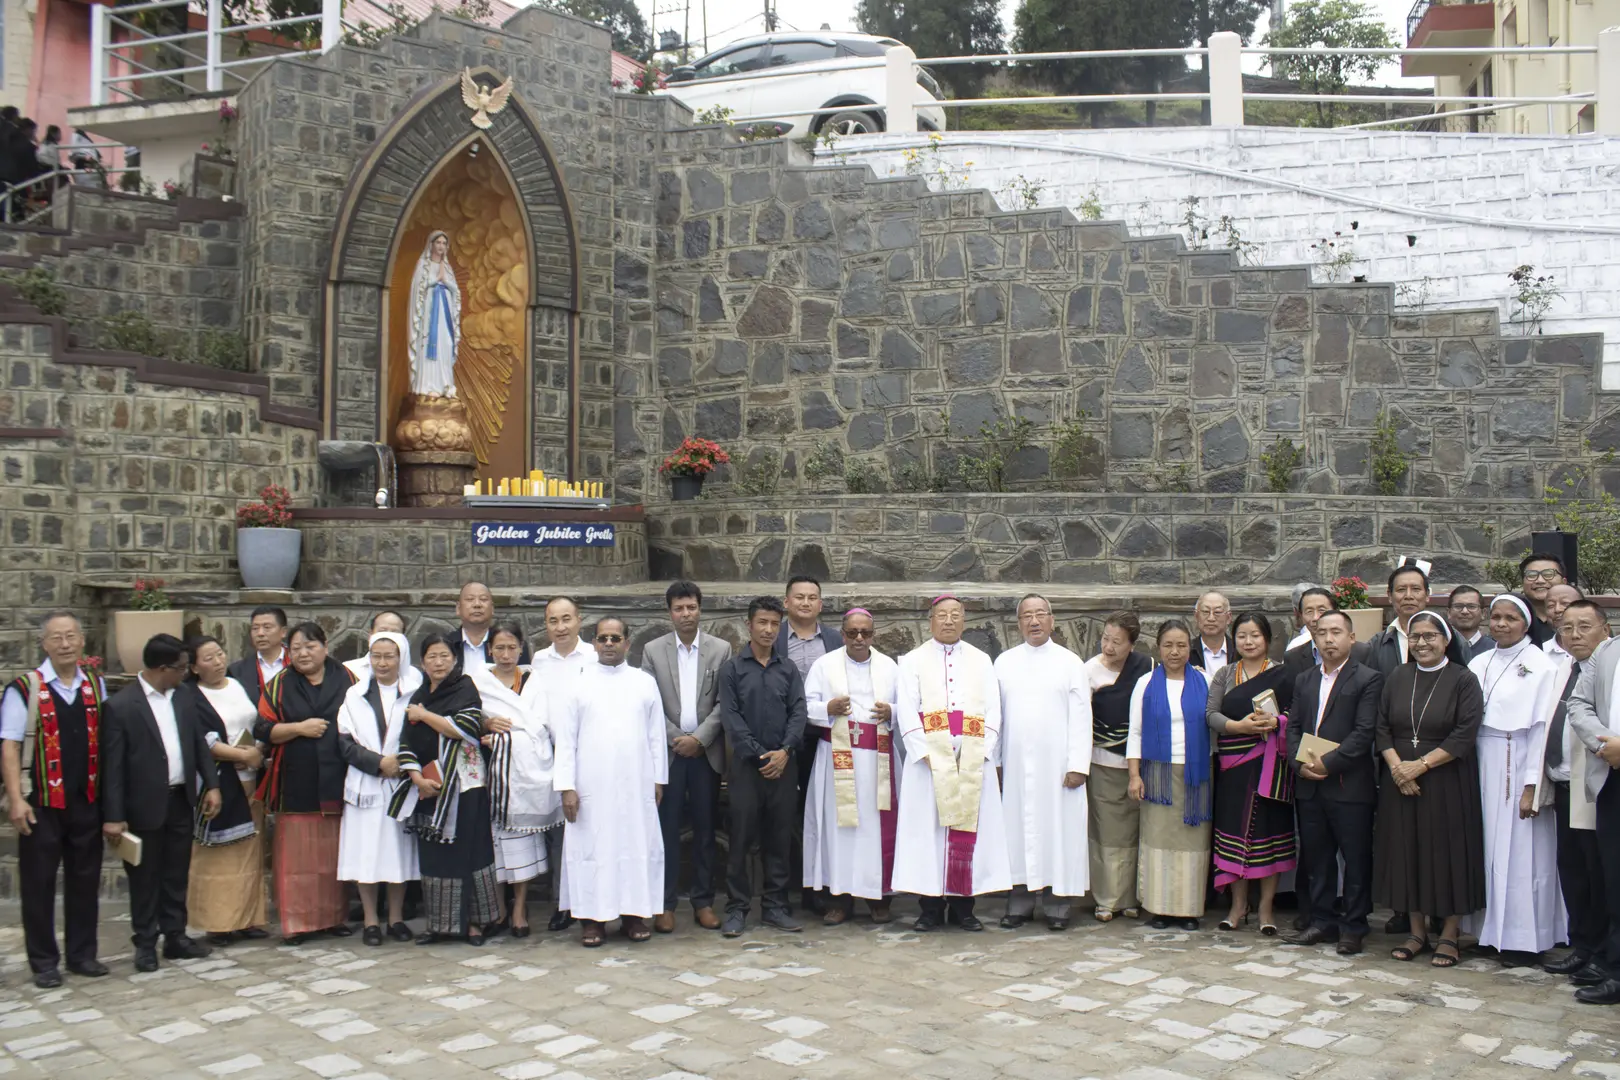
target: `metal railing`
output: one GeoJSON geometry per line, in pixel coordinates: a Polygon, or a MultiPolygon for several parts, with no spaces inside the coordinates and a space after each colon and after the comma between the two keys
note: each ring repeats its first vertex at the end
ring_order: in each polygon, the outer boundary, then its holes
{"type": "Polygon", "coordinates": [[[58,146],[58,160],[63,153],[69,157],[70,165],[56,167],[16,183],[0,183],[0,225],[30,225],[51,214],[57,191],[67,186],[90,187],[113,190],[109,177],[122,177],[129,174],[139,176],[138,147],[102,141],[74,143],[58,146]],[[125,165],[109,166],[103,156],[116,152],[125,159],[125,165]],[[132,150],[137,161],[132,165],[127,159],[132,150]],[[71,163],[76,157],[91,164],[71,163]]]}
{"type": "Polygon", "coordinates": [[[908,46],[894,47],[887,52],[885,82],[888,131],[914,134],[918,108],[965,108],[1014,105],[1094,104],[1133,102],[1208,101],[1210,121],[1215,126],[1243,127],[1245,103],[1279,102],[1348,105],[1461,105],[1465,109],[1428,111],[1422,115],[1378,121],[1357,127],[1387,126],[1531,107],[1583,106],[1595,103],[1594,130],[1596,134],[1620,136],[1620,27],[1600,31],[1596,45],[1354,49],[1244,47],[1238,35],[1226,31],[1212,34],[1205,48],[1098,51],[939,57],[919,60],[908,46]],[[1492,96],[1379,93],[1293,93],[1244,91],[1242,64],[1244,56],[1285,57],[1346,56],[1396,58],[1412,55],[1478,57],[1594,56],[1597,75],[1596,90],[1553,96],[1517,95],[1492,96]],[[1209,90],[933,100],[919,100],[913,71],[920,65],[987,64],[1010,67],[1033,62],[1195,56],[1207,58],[1209,90]]]}
{"type": "Polygon", "coordinates": [[[167,99],[231,90],[247,82],[250,70],[298,46],[294,36],[317,40],[313,31],[318,28],[318,49],[324,53],[337,45],[342,36],[342,0],[322,0],[319,13],[243,24],[226,24],[222,0],[152,0],[142,3],[113,6],[98,4],[92,6],[90,106],[167,99]],[[132,20],[146,12],[177,11],[185,31],[158,34],[132,20]],[[287,32],[299,26],[310,29],[291,37],[287,32]],[[226,60],[228,49],[233,49],[240,55],[226,60]],[[202,21],[201,29],[190,29],[197,18],[202,21]]]}
{"type": "Polygon", "coordinates": [[[1409,43],[1413,35],[1435,0],[1416,0],[1409,12],[1406,21],[1406,39],[1409,43]]]}

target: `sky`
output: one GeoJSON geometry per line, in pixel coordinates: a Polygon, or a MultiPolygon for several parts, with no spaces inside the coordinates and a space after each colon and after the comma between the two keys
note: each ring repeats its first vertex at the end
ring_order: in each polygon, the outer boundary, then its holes
{"type": "MultiPolygon", "coordinates": [[[[654,28],[686,29],[689,11],[691,41],[700,48],[704,40],[704,23],[706,15],[708,47],[710,51],[738,38],[764,32],[764,0],[688,0],[668,0],[639,0],[643,16],[652,18],[654,28]]],[[[855,0],[776,0],[776,10],[783,29],[816,30],[825,22],[834,30],[854,30],[855,0]]],[[[1398,38],[1404,41],[1405,20],[1413,0],[1369,0],[1398,38]]],[[[1017,0],[1003,0],[1002,19],[1007,36],[1011,37],[1017,0]]],[[[1377,80],[1388,84],[1397,84],[1397,69],[1392,64],[1387,70],[1390,77],[1377,80]]],[[[1432,86],[1431,79],[1409,81],[1418,86],[1432,86]]],[[[1263,17],[1257,36],[1264,31],[1267,18],[1263,17]]]]}

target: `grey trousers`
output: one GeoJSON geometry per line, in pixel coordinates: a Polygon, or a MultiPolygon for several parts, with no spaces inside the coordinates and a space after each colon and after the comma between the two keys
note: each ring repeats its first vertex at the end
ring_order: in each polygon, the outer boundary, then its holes
{"type": "MultiPolygon", "coordinates": [[[[1009,893],[1006,914],[1010,916],[1032,917],[1034,913],[1036,896],[1024,885],[1014,885],[1009,893]]],[[[1045,916],[1051,919],[1066,919],[1070,917],[1072,898],[1058,897],[1053,894],[1052,890],[1049,886],[1041,891],[1042,909],[1045,916]]]]}

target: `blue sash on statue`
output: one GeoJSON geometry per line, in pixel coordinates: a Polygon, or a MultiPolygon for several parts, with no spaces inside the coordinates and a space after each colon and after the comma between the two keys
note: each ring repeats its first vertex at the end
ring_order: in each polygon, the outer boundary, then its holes
{"type": "MultiPolygon", "coordinates": [[[[449,298],[450,294],[449,286],[440,281],[429,286],[429,322],[426,347],[426,357],[431,360],[438,360],[437,343],[442,309],[445,322],[454,327],[454,318],[449,298]]],[[[452,340],[456,337],[452,328],[452,340]]]]}

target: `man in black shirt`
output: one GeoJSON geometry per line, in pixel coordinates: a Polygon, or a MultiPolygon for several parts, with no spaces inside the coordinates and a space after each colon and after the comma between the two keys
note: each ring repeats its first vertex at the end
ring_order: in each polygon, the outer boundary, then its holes
{"type": "Polygon", "coordinates": [[[803,681],[797,669],[774,651],[784,611],[781,602],[771,597],[759,597],[748,608],[749,646],[720,669],[720,716],[732,751],[729,777],[730,823],[727,879],[729,898],[722,934],[736,938],[744,931],[752,896],[750,848],[757,838],[764,870],[762,897],[763,922],[784,931],[798,932],[803,925],[792,917],[788,902],[789,860],[794,832],[800,827],[797,798],[797,752],[807,721],[803,681]]]}

